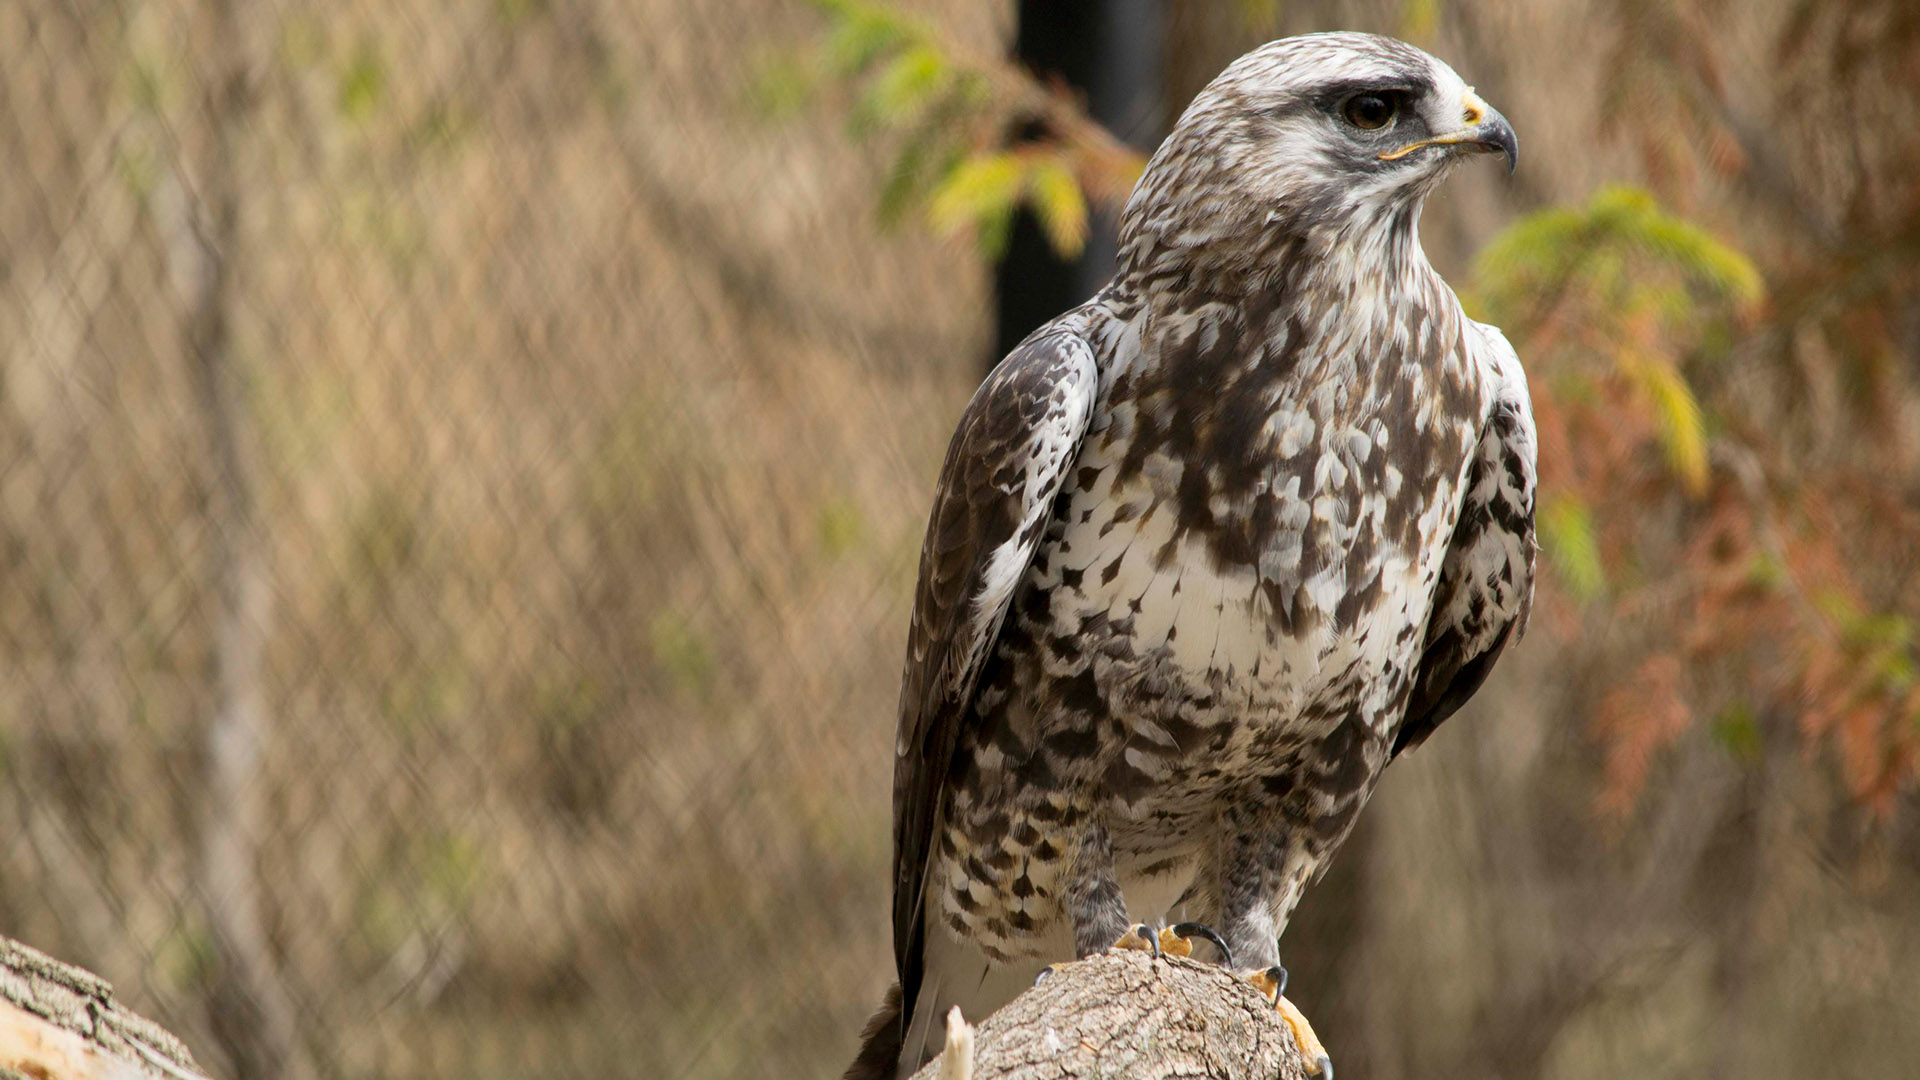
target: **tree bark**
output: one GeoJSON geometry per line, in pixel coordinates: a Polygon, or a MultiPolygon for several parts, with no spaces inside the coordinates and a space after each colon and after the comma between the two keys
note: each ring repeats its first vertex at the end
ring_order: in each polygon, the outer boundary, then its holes
{"type": "Polygon", "coordinates": [[[111,985],[91,973],[57,961],[19,943],[0,937],[0,1076],[46,1080],[205,1080],[184,1045],[158,1025],[124,1009],[113,998],[111,985]]]}
{"type": "Polygon", "coordinates": [[[1172,1077],[1223,1080],[1309,1080],[1290,1031],[1271,1002],[1218,967],[1183,958],[1151,956],[1143,952],[1115,951],[1062,967],[975,1028],[950,1023],[946,1050],[916,1074],[916,1080],[1055,1080],[1082,1077],[1110,1080],[1155,1080],[1172,1077]]]}

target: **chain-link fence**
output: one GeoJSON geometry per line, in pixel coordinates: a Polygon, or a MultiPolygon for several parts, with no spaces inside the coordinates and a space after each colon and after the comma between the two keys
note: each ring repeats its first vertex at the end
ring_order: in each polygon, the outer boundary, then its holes
{"type": "Polygon", "coordinates": [[[101,971],[227,1076],[727,1075],[844,1047],[884,976],[885,771],[899,641],[924,507],[900,495],[926,487],[954,411],[987,337],[981,271],[962,250],[874,232],[875,173],[830,117],[767,118],[758,75],[817,30],[817,16],[776,3],[156,1],[74,5],[27,0],[0,8],[0,777],[0,930],[101,971]]]}

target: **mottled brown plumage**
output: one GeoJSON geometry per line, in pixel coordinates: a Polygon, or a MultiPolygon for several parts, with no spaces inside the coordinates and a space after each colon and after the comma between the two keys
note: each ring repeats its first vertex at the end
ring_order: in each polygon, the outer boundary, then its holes
{"type": "Polygon", "coordinates": [[[998,367],[968,405],[942,471],[923,552],[903,684],[895,776],[894,933],[900,985],[849,1076],[885,1075],[875,1061],[909,1070],[940,1043],[941,1017],[956,1003],[975,1019],[1013,997],[1044,964],[1106,948],[1133,920],[1192,919],[1216,926],[1242,967],[1278,964],[1277,940],[1304,887],[1324,868],[1393,755],[1425,738],[1478,688],[1495,658],[1524,623],[1533,567],[1533,429],[1522,370],[1498,330],[1471,322],[1418,248],[1418,210],[1460,151],[1513,148],[1512,130],[1442,63],[1402,42],[1361,35],[1319,35],[1276,42],[1239,60],[1195,100],[1146,170],[1122,219],[1120,271],[1102,293],[1033,334],[998,367]]]}

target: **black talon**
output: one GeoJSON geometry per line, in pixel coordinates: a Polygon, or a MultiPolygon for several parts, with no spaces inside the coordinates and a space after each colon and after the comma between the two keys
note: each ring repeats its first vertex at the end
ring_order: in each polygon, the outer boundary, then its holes
{"type": "Polygon", "coordinates": [[[1219,966],[1233,968],[1232,953],[1222,938],[1209,926],[1194,922],[1182,922],[1170,928],[1175,935],[1183,938],[1198,937],[1211,942],[1218,950],[1222,958],[1219,966]]]}
{"type": "Polygon", "coordinates": [[[1288,974],[1285,968],[1279,965],[1275,965],[1266,969],[1267,976],[1276,983],[1276,996],[1284,995],[1288,978],[1288,974]]]}

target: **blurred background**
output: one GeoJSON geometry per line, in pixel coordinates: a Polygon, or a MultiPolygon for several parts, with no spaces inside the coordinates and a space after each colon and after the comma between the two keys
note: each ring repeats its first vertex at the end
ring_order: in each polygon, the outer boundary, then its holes
{"type": "Polygon", "coordinates": [[[891,727],[919,537],[946,434],[1000,350],[1104,279],[1115,206],[1182,105],[1232,57],[1273,36],[1334,27],[1396,33],[1447,59],[1520,130],[1520,172],[1463,167],[1427,209],[1426,248],[1477,316],[1502,323],[1528,365],[1542,432],[1542,572],[1532,632],[1463,715],[1397,767],[1284,940],[1293,993],[1349,1077],[1886,1077],[1920,1063],[1920,696],[1914,632],[1920,601],[1920,8],[1907,0],[1085,0],[854,2],[614,0],[0,0],[0,931],[108,976],[128,1003],[181,1033],[216,1077],[836,1076],[891,975],[886,895],[891,727]]]}

